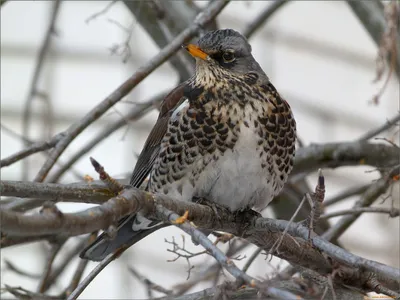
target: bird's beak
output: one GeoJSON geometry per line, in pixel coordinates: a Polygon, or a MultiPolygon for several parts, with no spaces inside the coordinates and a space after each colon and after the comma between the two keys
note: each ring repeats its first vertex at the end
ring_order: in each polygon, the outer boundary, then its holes
{"type": "Polygon", "coordinates": [[[202,59],[202,60],[206,60],[208,56],[208,54],[204,52],[201,48],[196,45],[192,44],[189,44],[183,47],[192,55],[192,56],[196,58],[196,57],[202,59]]]}

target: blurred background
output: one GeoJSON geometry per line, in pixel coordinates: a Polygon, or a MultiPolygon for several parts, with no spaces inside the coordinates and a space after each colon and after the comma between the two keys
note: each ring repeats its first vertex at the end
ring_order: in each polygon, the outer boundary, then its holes
{"type": "MultiPolygon", "coordinates": [[[[349,141],[356,139],[367,131],[380,125],[399,112],[399,88],[396,76],[391,79],[377,105],[370,102],[384,82],[373,83],[376,73],[377,47],[345,1],[295,1],[284,5],[250,40],[254,55],[275,86],[291,105],[298,124],[298,134],[304,144],[349,141]]],[[[138,22],[121,0],[110,6],[111,1],[62,1],[41,75],[37,84],[38,90],[32,105],[32,114],[27,137],[31,140],[46,140],[80,119],[144,64],[159,52],[158,46],[138,22]],[[103,14],[92,16],[106,9],[103,14]]],[[[24,144],[20,137],[23,132],[24,105],[29,94],[38,57],[55,4],[51,1],[7,1],[1,8],[1,159],[23,148],[24,144]]],[[[150,236],[130,249],[119,259],[107,267],[81,295],[81,299],[118,298],[146,298],[146,289],[128,271],[127,266],[131,265],[142,274],[165,287],[184,282],[187,276],[187,265],[185,260],[166,262],[176,256],[168,251],[164,238],[180,241],[181,231],[168,227],[150,236]]],[[[94,156],[115,178],[128,178],[143,144],[159,113],[154,110],[139,119],[116,131],[76,162],[73,168],[58,180],[63,183],[82,181],[84,175],[97,176],[89,162],[89,156],[94,156]]],[[[399,218],[389,219],[385,214],[365,214],[339,239],[347,249],[361,256],[399,267],[399,218]]],[[[60,158],[61,163],[66,161],[113,121],[124,117],[131,109],[161,92],[167,92],[177,85],[180,77],[169,64],[165,63],[142,82],[122,101],[77,137],[60,158]]],[[[46,261],[46,243],[32,244],[1,249],[2,268],[1,283],[35,290],[37,281],[15,274],[4,267],[4,259],[12,261],[19,267],[34,274],[41,274],[46,261]]],[[[350,187],[362,186],[380,176],[369,167],[348,167],[325,171],[327,199],[350,187]]],[[[217,20],[220,27],[243,31],[262,10],[272,3],[268,1],[233,1],[222,11],[217,20]]],[[[29,166],[20,162],[1,169],[1,178],[5,180],[32,180],[46,159],[44,154],[35,154],[29,160],[29,166]]],[[[281,264],[279,260],[266,261],[261,255],[248,272],[254,276],[265,276],[281,264]]],[[[75,257],[75,262],[67,268],[52,290],[57,295],[69,281],[79,260],[75,257]]],[[[210,257],[202,256],[193,260],[192,276],[201,273],[214,260],[210,257]]],[[[60,203],[58,207],[65,212],[79,211],[89,205],[60,203]]],[[[328,211],[350,207],[358,198],[354,197],[329,207],[328,211]]],[[[393,192],[395,205],[399,206],[398,185],[393,192]]],[[[249,257],[254,249],[249,246],[241,253],[249,257]]],[[[188,248],[200,252],[202,247],[194,247],[188,239],[188,248]]],[[[316,181],[313,175],[307,178],[313,188],[316,181]]],[[[200,7],[206,7],[207,1],[194,1],[200,7]]],[[[205,283],[195,287],[193,291],[212,284],[205,283]]],[[[72,239],[67,245],[66,251],[74,246],[72,239]]],[[[90,263],[86,275],[96,264],[90,263]]],[[[60,168],[57,164],[49,176],[60,168]]],[[[236,262],[241,267],[246,259],[236,262]]],[[[390,201],[386,201],[382,206],[390,206],[390,201]]],[[[394,131],[384,137],[392,138],[394,131]]]]}

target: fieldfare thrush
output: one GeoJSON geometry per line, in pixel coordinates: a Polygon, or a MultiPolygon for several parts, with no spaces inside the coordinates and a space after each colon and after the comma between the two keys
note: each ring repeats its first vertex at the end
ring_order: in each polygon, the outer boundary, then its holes
{"type": "MultiPolygon", "coordinates": [[[[196,70],[194,76],[174,89],[163,101],[158,119],[149,136],[139,157],[129,184],[138,188],[149,175],[147,190],[151,192],[159,192],[183,201],[191,201],[195,198],[204,198],[211,202],[229,209],[233,212],[252,208],[260,212],[280,192],[292,169],[295,150],[296,124],[289,105],[279,94],[251,53],[251,46],[242,35],[230,28],[206,33],[196,45],[190,44],[184,48],[196,59],[196,70]]],[[[130,246],[149,234],[166,225],[155,220],[149,220],[139,213],[120,220],[116,237],[110,241],[104,233],[81,253],[81,257],[92,260],[101,260],[110,253],[130,246]]]]}

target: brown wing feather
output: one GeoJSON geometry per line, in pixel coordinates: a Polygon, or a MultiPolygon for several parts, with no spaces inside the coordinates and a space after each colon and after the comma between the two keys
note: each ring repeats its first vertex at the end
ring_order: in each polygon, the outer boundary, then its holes
{"type": "Polygon", "coordinates": [[[131,177],[130,184],[135,187],[139,187],[145,179],[149,173],[159,152],[161,142],[166,132],[170,116],[176,107],[181,103],[184,98],[184,89],[187,83],[188,82],[183,82],[174,89],[166,96],[161,105],[160,111],[157,122],[151,131],[140,154],[132,175],[131,177]]]}

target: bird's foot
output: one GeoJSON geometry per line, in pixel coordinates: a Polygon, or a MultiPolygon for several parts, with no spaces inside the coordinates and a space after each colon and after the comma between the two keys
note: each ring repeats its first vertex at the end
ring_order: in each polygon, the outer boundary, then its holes
{"type": "Polygon", "coordinates": [[[179,217],[174,221],[171,221],[172,224],[182,224],[186,221],[188,220],[189,211],[187,211],[189,210],[185,211],[184,215],[183,215],[179,217]]]}
{"type": "Polygon", "coordinates": [[[235,236],[233,234],[227,233],[221,233],[213,232],[213,235],[217,237],[216,242],[215,240],[214,244],[221,242],[224,244],[228,242],[234,238],[235,236]]]}
{"type": "Polygon", "coordinates": [[[254,219],[262,216],[261,214],[255,211],[248,207],[244,209],[236,212],[235,215],[235,220],[239,227],[238,230],[238,236],[243,236],[248,226],[250,226],[250,221],[254,219]]]}
{"type": "Polygon", "coordinates": [[[243,221],[252,220],[250,219],[261,217],[263,216],[259,213],[248,207],[238,211],[236,213],[236,217],[243,221]]]}
{"type": "Polygon", "coordinates": [[[222,219],[218,211],[227,210],[227,208],[223,206],[219,205],[214,202],[208,201],[207,199],[203,198],[199,198],[195,197],[197,198],[193,198],[193,201],[199,204],[204,205],[209,207],[213,210],[214,214],[216,217],[218,227],[221,227],[222,225],[222,219]]]}

